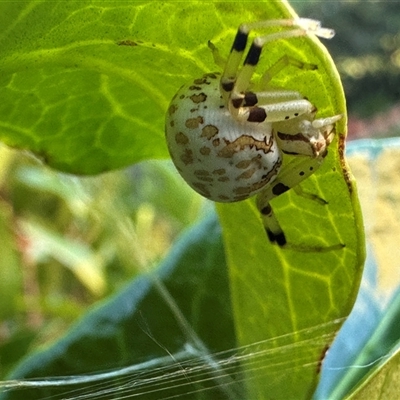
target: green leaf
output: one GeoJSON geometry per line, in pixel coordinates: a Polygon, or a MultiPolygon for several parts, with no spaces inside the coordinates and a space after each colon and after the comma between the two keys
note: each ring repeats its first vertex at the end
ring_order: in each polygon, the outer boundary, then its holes
{"type": "Polygon", "coordinates": [[[99,296],[104,293],[106,286],[105,278],[103,272],[104,264],[104,260],[100,257],[86,244],[73,240],[47,229],[40,224],[32,221],[21,221],[20,228],[23,233],[31,242],[35,249],[35,258],[40,260],[41,258],[52,257],[70,269],[82,283],[87,288],[95,295],[99,296]]]}
{"type": "MultiPolygon", "coordinates": [[[[96,2],[46,2],[1,3],[0,37],[2,49],[0,64],[0,137],[10,145],[29,149],[41,156],[51,165],[65,171],[86,174],[117,168],[148,158],[167,157],[163,133],[164,113],[172,96],[184,82],[216,69],[206,43],[210,39],[224,55],[228,53],[238,25],[242,22],[291,16],[286,3],[278,1],[250,2],[163,2],[122,3],[96,2]]],[[[304,189],[326,199],[329,205],[324,206],[289,192],[274,201],[273,206],[290,243],[305,247],[345,244],[346,248],[327,252],[301,252],[273,247],[268,243],[252,201],[218,206],[229,264],[236,333],[241,346],[267,340],[257,351],[268,350],[260,368],[243,361],[250,398],[309,398],[315,387],[321,360],[339,324],[351,309],[359,283],[364,255],[364,240],[361,217],[354,182],[343,158],[346,118],[337,123],[337,135],[321,170],[302,185],[304,189]],[[282,357],[283,363],[269,363],[268,355],[276,350],[282,357]],[[279,353],[283,345],[287,352],[279,353]]],[[[261,73],[285,54],[318,65],[318,71],[303,71],[289,67],[273,78],[274,85],[299,91],[318,107],[318,117],[345,113],[344,99],[338,75],[328,54],[314,38],[297,38],[267,46],[257,70],[261,73]]],[[[108,366],[91,359],[86,365],[95,371],[108,366]]],[[[161,342],[169,352],[177,350],[175,342],[161,342]]],[[[200,251],[208,257],[213,246],[211,242],[200,251]]],[[[221,290],[218,286],[205,289],[201,294],[221,290]]],[[[145,357],[159,355],[140,348],[145,357]]],[[[228,334],[227,346],[234,348],[232,336],[228,334]]],[[[189,302],[178,305],[186,311],[189,302]]],[[[209,325],[202,331],[211,336],[209,325]]],[[[83,348],[89,348],[89,341],[83,341],[83,348]]],[[[212,313],[219,309],[213,305],[212,313]]]]}
{"type": "Polygon", "coordinates": [[[208,3],[206,8],[201,1],[188,2],[183,8],[180,2],[151,2],[112,3],[100,1],[52,2],[25,1],[16,3],[0,2],[0,99],[0,139],[8,145],[30,150],[54,167],[64,171],[82,174],[93,174],[126,166],[145,159],[166,158],[168,154],[164,138],[164,115],[170,100],[181,85],[193,77],[200,76],[203,72],[216,69],[207,45],[208,40],[217,38],[228,49],[236,28],[243,21],[269,17],[267,3],[254,4],[250,7],[236,3],[208,3]]]}
{"type": "Polygon", "coordinates": [[[351,366],[360,366],[360,368],[344,368],[345,373],[330,394],[330,399],[339,399],[346,398],[351,399],[372,398],[397,398],[387,394],[392,393],[396,393],[396,388],[398,381],[396,374],[400,365],[398,351],[400,343],[400,337],[398,323],[400,315],[400,290],[398,290],[396,296],[390,301],[390,305],[385,311],[378,325],[376,326],[369,339],[351,361],[351,366]],[[371,395],[362,397],[364,393],[368,393],[371,395]]]}
{"type": "MultiPolygon", "coordinates": [[[[229,378],[230,385],[224,388],[228,376],[226,371],[216,363],[219,357],[227,358],[235,351],[235,339],[231,311],[228,280],[220,228],[213,212],[210,217],[184,234],[161,265],[154,276],[144,274],[127,286],[122,292],[91,311],[63,338],[50,348],[26,359],[12,375],[12,379],[26,378],[22,383],[5,382],[11,390],[0,395],[1,400],[19,399],[23,397],[31,400],[60,395],[73,396],[86,392],[90,398],[109,400],[111,396],[128,395],[149,399],[181,395],[192,391],[199,392],[199,400],[206,392],[206,398],[218,398],[240,388],[240,382],[236,383],[229,378]],[[94,380],[78,385],[72,383],[74,377],[62,385],[47,379],[48,384],[41,388],[37,382],[34,389],[29,389],[29,378],[86,374],[121,368],[125,366],[131,366],[131,373],[119,380],[114,376],[99,380],[104,386],[97,386],[94,380]],[[169,379],[163,379],[163,373],[172,373],[169,379]],[[198,370],[198,366],[204,366],[203,370],[198,370]]],[[[234,378],[239,371],[237,365],[227,363],[228,373],[234,378]]]]}
{"type": "MultiPolygon", "coordinates": [[[[212,57],[206,49],[206,38],[197,39],[198,29],[188,29],[195,15],[189,11],[186,19],[180,3],[162,3],[146,2],[116,3],[97,1],[84,1],[76,2],[0,2],[0,46],[2,50],[0,57],[0,138],[9,145],[30,150],[58,169],[81,174],[92,174],[129,165],[144,159],[167,157],[167,152],[164,137],[164,114],[170,98],[185,79],[199,72],[197,57],[207,52],[210,61],[212,57]],[[180,36],[178,29],[192,30],[192,35],[180,36]],[[170,26],[166,31],[159,26],[164,26],[167,15],[170,26]],[[194,54],[199,43],[204,45],[200,54],[194,54]]],[[[198,23],[215,20],[207,12],[198,23]]]]}
{"type": "MultiPolygon", "coordinates": [[[[274,338],[290,335],[286,345],[292,347],[291,362],[269,373],[262,374],[250,364],[244,365],[247,373],[249,398],[282,399],[290,398],[305,399],[311,396],[318,381],[321,361],[340,325],[332,321],[344,321],[353,306],[360,282],[365,255],[362,219],[354,180],[344,158],[344,143],[346,132],[346,117],[337,123],[336,137],[321,168],[300,186],[306,192],[315,194],[327,201],[328,205],[323,205],[290,191],[274,200],[271,204],[293,249],[282,249],[270,244],[266,238],[256,208],[251,200],[217,207],[224,233],[224,239],[230,273],[235,322],[239,344],[245,345],[266,340],[268,351],[281,347],[282,343],[274,338]],[[324,252],[311,249],[318,247],[325,247],[344,244],[344,248],[324,252]],[[308,349],[299,345],[309,340],[308,349]],[[309,328],[315,328],[314,335],[310,337],[309,328]]],[[[344,96],[339,77],[334,64],[326,50],[318,41],[311,38],[298,38],[264,49],[264,57],[272,63],[287,54],[318,66],[317,73],[286,69],[281,74],[278,85],[298,90],[318,108],[318,116],[328,116],[346,113],[344,96]]],[[[268,14],[270,18],[290,17],[283,3],[268,3],[268,14]]]]}
{"type": "Polygon", "coordinates": [[[1,200],[0,203],[0,234],[1,240],[0,245],[1,263],[2,267],[0,269],[0,323],[10,317],[19,309],[19,296],[23,286],[22,274],[20,270],[20,257],[17,251],[17,247],[14,240],[15,233],[13,229],[15,222],[13,218],[12,211],[6,203],[1,200]]]}
{"type": "Polygon", "coordinates": [[[348,400],[361,400],[366,399],[373,400],[392,399],[396,399],[400,391],[400,381],[398,377],[400,373],[400,341],[397,345],[395,350],[388,359],[387,359],[376,368],[372,372],[353,394],[345,398],[348,400]]]}

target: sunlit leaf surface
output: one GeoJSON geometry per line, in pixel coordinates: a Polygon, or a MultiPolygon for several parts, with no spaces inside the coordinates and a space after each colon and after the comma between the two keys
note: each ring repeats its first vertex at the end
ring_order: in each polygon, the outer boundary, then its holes
{"type": "MultiPolygon", "coordinates": [[[[53,166],[68,172],[91,174],[125,166],[144,159],[167,157],[163,128],[165,111],[171,98],[181,85],[205,72],[217,70],[206,43],[210,39],[225,56],[229,50],[238,25],[243,22],[291,16],[284,2],[273,1],[236,3],[172,2],[36,2],[0,3],[0,23],[0,138],[9,145],[31,150],[53,166]]],[[[364,254],[364,241],[361,218],[354,183],[343,159],[343,149],[346,121],[344,117],[337,125],[337,135],[321,170],[301,186],[329,202],[325,206],[288,192],[272,203],[290,243],[305,251],[279,249],[268,243],[252,201],[218,207],[230,270],[231,292],[238,345],[248,345],[263,340],[273,339],[288,334],[287,344],[290,349],[285,359],[291,366],[265,370],[265,358],[262,365],[244,364],[249,399],[309,398],[316,386],[320,363],[338,325],[330,322],[346,316],[351,309],[359,282],[364,254]],[[310,250],[311,248],[345,244],[345,247],[325,252],[310,250]],[[313,346],[296,345],[311,339],[313,346]],[[317,343],[312,339],[314,334],[323,341],[317,343]]],[[[260,73],[286,53],[319,67],[315,72],[289,67],[273,78],[273,85],[298,90],[318,108],[318,116],[327,116],[345,112],[344,98],[335,68],[326,51],[312,38],[301,38],[269,44],[258,67],[260,73]]]]}
{"type": "MultiPolygon", "coordinates": [[[[364,258],[364,235],[355,184],[343,157],[343,149],[346,132],[346,120],[344,117],[337,125],[336,140],[331,144],[328,156],[320,170],[301,185],[304,191],[315,194],[327,201],[328,205],[322,205],[317,202],[290,192],[274,200],[272,204],[292,249],[281,249],[270,244],[266,238],[255,207],[252,200],[231,205],[219,205],[218,209],[224,231],[225,244],[231,273],[232,291],[239,343],[246,344],[295,332],[294,342],[298,343],[305,339],[300,331],[330,321],[346,317],[349,313],[354,302],[360,280],[364,258]],[[317,250],[340,244],[346,247],[328,251],[317,250]]],[[[284,44],[270,45],[263,55],[272,63],[285,53],[318,66],[318,70],[310,72],[287,69],[282,72],[281,85],[299,90],[317,107],[320,117],[345,113],[345,101],[339,78],[333,63],[325,49],[317,42],[309,38],[288,41],[284,44]]],[[[249,376],[258,376],[258,384],[252,383],[249,389],[254,398],[309,398],[318,380],[320,362],[331,342],[330,334],[336,330],[338,326],[328,325],[326,342],[310,346],[307,354],[294,352],[290,375],[278,370],[267,378],[260,371],[249,369],[249,376]]],[[[289,15],[278,3],[276,6],[270,5],[269,15],[276,18],[289,15]]]]}

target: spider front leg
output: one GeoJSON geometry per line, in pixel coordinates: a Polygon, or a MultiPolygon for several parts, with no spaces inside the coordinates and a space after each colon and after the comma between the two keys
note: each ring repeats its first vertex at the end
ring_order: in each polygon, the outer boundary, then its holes
{"type": "Polygon", "coordinates": [[[336,33],[331,29],[322,28],[320,22],[315,20],[304,18],[298,18],[296,19],[262,21],[249,24],[244,24],[240,26],[232,46],[221,80],[221,91],[225,101],[238,99],[242,98],[249,86],[256,67],[260,58],[263,47],[268,43],[273,41],[295,37],[304,36],[309,32],[317,36],[329,39],[336,33]],[[295,29],[286,30],[262,36],[256,37],[251,45],[244,62],[243,66],[238,73],[240,62],[243,56],[250,30],[255,29],[267,28],[275,26],[288,27],[295,29]]]}
{"type": "MultiPolygon", "coordinates": [[[[274,20],[261,21],[248,24],[242,24],[239,28],[234,41],[221,78],[220,87],[221,93],[226,103],[231,99],[240,99],[248,88],[261,54],[262,48],[266,43],[282,39],[301,36],[311,33],[324,38],[331,38],[334,34],[333,30],[321,27],[320,22],[315,20],[303,18],[296,19],[274,20]],[[256,29],[264,29],[271,27],[288,27],[293,29],[282,31],[255,38],[246,56],[243,66],[239,72],[239,66],[241,62],[247,43],[248,36],[250,31],[256,29]]],[[[209,46],[213,53],[214,58],[217,64],[222,64],[223,60],[219,55],[217,49],[209,42],[209,46]]]]}
{"type": "MultiPolygon", "coordinates": [[[[334,123],[343,116],[339,115],[322,119],[313,120],[313,114],[305,116],[310,119],[295,120],[274,124],[274,135],[282,152],[288,153],[299,157],[295,158],[288,164],[283,166],[275,180],[257,195],[257,206],[260,212],[265,229],[271,242],[275,242],[282,247],[287,243],[285,235],[274,213],[270,203],[272,199],[284,193],[290,189],[296,189],[300,183],[312,175],[321,165],[327,154],[327,149],[333,139],[334,133],[334,123]]],[[[323,203],[319,198],[307,195],[308,198],[314,199],[323,203]]],[[[301,189],[297,192],[301,193],[301,189]]]]}

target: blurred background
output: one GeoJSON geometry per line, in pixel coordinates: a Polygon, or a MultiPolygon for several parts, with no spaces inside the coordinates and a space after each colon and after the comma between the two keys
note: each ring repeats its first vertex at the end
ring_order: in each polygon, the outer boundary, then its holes
{"type": "MultiPolygon", "coordinates": [[[[130,280],[162,259],[179,233],[202,215],[211,206],[178,180],[171,165],[161,162],[146,162],[118,172],[108,173],[96,178],[78,178],[53,171],[40,165],[32,158],[4,147],[0,147],[0,311],[0,380],[4,378],[19,359],[32,350],[46,345],[59,336],[94,303],[119,290],[130,280]],[[160,193],[176,193],[173,199],[160,193]]],[[[338,66],[346,92],[349,117],[349,140],[399,136],[400,129],[400,2],[378,1],[292,1],[292,5],[300,15],[321,20],[325,26],[334,28],[337,33],[333,40],[324,42],[338,66]]]]}
{"type": "Polygon", "coordinates": [[[323,25],[335,29],[336,35],[333,40],[324,41],[324,45],[328,48],[338,68],[345,89],[349,118],[348,134],[349,140],[370,137],[379,138],[400,135],[400,26],[399,22],[400,12],[400,3],[396,1],[337,1],[294,1],[290,3],[299,15],[323,21],[323,25]]]}

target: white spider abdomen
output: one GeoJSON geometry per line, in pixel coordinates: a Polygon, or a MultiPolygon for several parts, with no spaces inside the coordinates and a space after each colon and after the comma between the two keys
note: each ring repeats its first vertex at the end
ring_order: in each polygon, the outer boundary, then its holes
{"type": "Polygon", "coordinates": [[[166,137],[170,154],[177,169],[188,184],[195,190],[206,198],[219,202],[231,202],[243,200],[259,192],[267,184],[274,180],[278,173],[281,165],[281,156],[271,131],[271,123],[238,122],[231,116],[220,95],[218,73],[210,73],[184,86],[179,90],[172,100],[167,113],[166,122],[166,137]]]}

